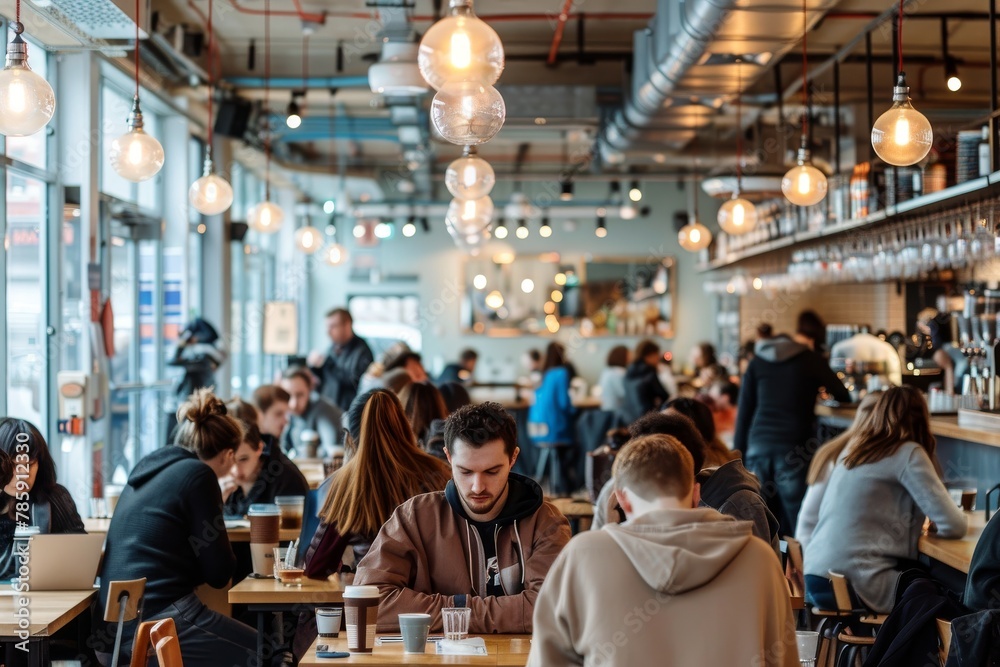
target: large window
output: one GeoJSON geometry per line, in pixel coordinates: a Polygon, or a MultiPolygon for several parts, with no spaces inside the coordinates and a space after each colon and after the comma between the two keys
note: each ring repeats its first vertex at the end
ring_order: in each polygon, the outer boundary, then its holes
{"type": "Polygon", "coordinates": [[[6,389],[8,414],[28,419],[44,428],[45,386],[43,379],[47,371],[46,314],[44,308],[46,302],[45,287],[45,230],[47,217],[47,186],[45,182],[8,170],[6,181],[6,208],[7,234],[5,240],[7,273],[6,277],[8,366],[6,389]]]}

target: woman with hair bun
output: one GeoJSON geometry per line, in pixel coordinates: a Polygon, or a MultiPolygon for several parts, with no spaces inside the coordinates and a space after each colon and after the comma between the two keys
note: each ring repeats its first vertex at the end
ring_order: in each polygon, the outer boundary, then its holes
{"type": "MultiPolygon", "coordinates": [[[[257,634],[252,628],[208,609],[194,593],[196,587],[206,583],[215,588],[224,588],[232,578],[236,562],[223,521],[223,503],[219,480],[233,468],[234,454],[243,439],[243,428],[235,418],[227,414],[226,405],[207,388],[195,391],[177,411],[178,425],[174,444],[155,451],[138,461],[118,502],[108,532],[101,574],[101,603],[106,603],[110,581],[146,578],[143,620],[174,618],[185,665],[250,664],[255,658],[257,634]]],[[[126,665],[136,622],[126,624],[122,646],[126,665]]],[[[96,619],[98,636],[113,639],[115,626],[96,619]]],[[[109,665],[111,655],[97,651],[102,665],[109,665]]]]}

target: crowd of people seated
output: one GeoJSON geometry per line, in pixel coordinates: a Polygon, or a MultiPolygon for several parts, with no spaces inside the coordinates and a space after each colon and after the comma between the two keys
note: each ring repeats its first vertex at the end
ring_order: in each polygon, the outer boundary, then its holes
{"type": "MultiPolygon", "coordinates": [[[[888,614],[927,569],[917,561],[916,544],[926,516],[944,539],[965,536],[966,520],[944,488],[925,400],[915,388],[894,387],[865,399],[850,430],[816,450],[811,416],[821,391],[846,401],[846,391],[817,348],[823,336],[812,315],[801,318],[796,336],[761,336],[741,378],[720,369],[713,348],[700,344],[694,354],[696,396],[679,396],[661,379],[662,351],[653,340],[611,351],[601,382],[601,408],[616,416],[613,474],[598,492],[592,529],[571,538],[570,525],[534,478],[514,471],[524,447],[575,447],[575,407],[569,392],[574,369],[561,343],[551,342],[540,359],[527,439],[508,410],[496,402],[473,402],[467,389],[478,355],[465,353],[433,384],[416,353],[397,346],[376,362],[367,343],[352,332],[350,313],[337,308],[327,318],[332,345],[324,357],[310,355],[308,366],[287,369],[278,384],[256,388],[251,403],[236,398],[225,405],[209,388],[197,389],[180,405],[171,443],[143,457],[132,470],[110,522],[100,574],[103,600],[110,581],[146,577],[144,619],[175,618],[185,665],[251,664],[257,642],[257,630],[207,608],[194,593],[198,586],[224,587],[250,573],[246,558],[219,528],[227,515],[243,516],[251,504],[310,492],[290,453],[301,456],[308,432],[317,435],[322,451],[342,453],[344,463],[318,487],[318,528],[306,538],[305,575],[315,578],[351,573],[355,584],[379,587],[378,631],[398,631],[398,613],[428,613],[438,631],[444,607],[470,607],[472,633],[532,633],[530,665],[647,664],[653,655],[675,665],[799,665],[794,648],[795,625],[778,542],[795,534],[804,547],[806,602],[824,609],[835,607],[829,570],[846,573],[865,608],[888,614]],[[724,642],[691,641],[703,634],[706,617],[728,629],[724,642]]],[[[31,498],[32,523],[46,533],[81,532],[84,527],[37,428],[21,419],[0,419],[0,475],[5,483],[0,512],[0,535],[11,542],[15,527],[14,499],[24,492],[31,498]],[[24,439],[31,443],[26,458],[16,445],[24,439]]],[[[283,660],[292,664],[316,637],[315,624],[303,614],[283,660]]],[[[1000,568],[985,555],[979,559],[978,580],[991,587],[1000,568]]],[[[95,615],[94,634],[108,638],[114,630],[95,615]]],[[[550,492],[574,492],[583,482],[567,474],[567,485],[550,492]]],[[[10,577],[11,551],[6,549],[0,563],[10,577]]],[[[107,666],[112,656],[99,650],[97,658],[107,666]]],[[[125,626],[125,648],[135,623],[125,626]]]]}

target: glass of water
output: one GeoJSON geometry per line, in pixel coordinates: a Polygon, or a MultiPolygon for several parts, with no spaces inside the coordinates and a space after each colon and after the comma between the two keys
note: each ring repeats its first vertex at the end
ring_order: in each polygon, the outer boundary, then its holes
{"type": "Polygon", "coordinates": [[[471,616],[471,608],[465,607],[457,607],[455,608],[442,608],[442,614],[443,628],[445,639],[449,640],[458,641],[466,639],[469,631],[469,624],[471,616]]]}

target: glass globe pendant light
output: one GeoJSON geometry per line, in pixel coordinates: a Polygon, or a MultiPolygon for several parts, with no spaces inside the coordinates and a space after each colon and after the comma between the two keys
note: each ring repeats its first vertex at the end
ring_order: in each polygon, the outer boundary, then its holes
{"type": "Polygon", "coordinates": [[[682,248],[691,252],[696,252],[708,247],[712,240],[712,235],[709,229],[696,220],[693,220],[683,227],[678,233],[678,240],[682,248]]]}
{"type": "Polygon", "coordinates": [[[731,235],[740,235],[751,231],[756,225],[758,217],[756,207],[749,201],[741,197],[742,175],[742,142],[743,138],[742,115],[742,81],[741,60],[737,60],[738,75],[737,90],[737,124],[736,187],[730,200],[722,204],[717,214],[717,220],[722,230],[731,235]]]}
{"type": "Polygon", "coordinates": [[[466,146],[462,157],[455,160],[448,166],[445,175],[445,184],[450,193],[455,197],[461,199],[477,199],[489,195],[495,184],[495,172],[489,163],[477,156],[475,146],[466,146]]]}
{"type": "Polygon", "coordinates": [[[139,0],[136,0],[135,36],[135,91],[133,105],[127,121],[128,132],[112,141],[109,157],[112,167],[119,175],[129,181],[140,182],[153,177],[162,168],[164,161],[164,154],[162,146],[155,138],[144,132],[142,112],[140,108],[139,85],[139,0]]]}
{"type": "Polygon", "coordinates": [[[826,176],[812,165],[808,136],[808,125],[810,113],[809,92],[807,73],[807,10],[805,0],[803,0],[802,18],[803,22],[803,53],[802,88],[805,111],[802,117],[802,132],[801,143],[797,158],[797,165],[789,170],[782,179],[781,188],[784,195],[791,203],[801,206],[815,205],[826,197],[828,186],[826,176]]]}
{"type": "Polygon", "coordinates": [[[331,243],[323,249],[322,258],[329,266],[337,266],[345,262],[349,256],[345,247],[339,244],[331,243]]]}
{"type": "MultiPolygon", "coordinates": [[[[265,168],[265,200],[251,208],[248,213],[247,222],[250,228],[260,233],[270,234],[278,231],[282,225],[284,214],[279,206],[270,201],[270,187],[271,135],[270,122],[264,127],[265,168]]],[[[270,0],[265,0],[264,8],[265,28],[265,89],[263,107],[268,110],[270,73],[270,0]]],[[[270,114],[264,113],[266,119],[270,114]]]]}
{"type": "Polygon", "coordinates": [[[21,36],[25,28],[20,21],[20,1],[17,1],[16,20],[12,25],[15,36],[7,46],[6,65],[0,73],[0,133],[9,136],[28,136],[37,132],[48,123],[54,114],[55,100],[53,89],[45,79],[32,71],[28,65],[28,46],[21,36]]]}
{"type": "Polygon", "coordinates": [[[297,229],[294,240],[297,249],[307,255],[311,255],[320,250],[323,237],[322,233],[316,228],[310,225],[297,229]]]}
{"type": "Polygon", "coordinates": [[[817,204],[824,199],[827,193],[828,185],[826,176],[818,169],[812,165],[810,152],[806,146],[807,138],[803,136],[802,141],[803,145],[799,149],[797,159],[797,165],[789,170],[784,176],[781,183],[781,189],[786,198],[793,204],[801,206],[809,206],[817,204]]]}
{"type": "Polygon", "coordinates": [[[494,211],[494,205],[490,197],[486,196],[473,200],[454,198],[450,204],[446,216],[446,225],[449,231],[463,237],[481,233],[489,229],[494,211]]]}
{"type": "Polygon", "coordinates": [[[472,0],[450,0],[448,16],[433,24],[424,35],[420,42],[418,54],[418,67],[423,77],[434,89],[439,90],[447,83],[464,81],[490,86],[498,80],[504,68],[504,50],[500,38],[492,28],[474,14],[472,0]]]}
{"type": "MultiPolygon", "coordinates": [[[[209,70],[208,101],[208,123],[207,146],[203,175],[192,184],[189,189],[189,200],[192,206],[200,213],[207,216],[218,215],[229,209],[233,201],[234,194],[231,186],[227,180],[213,173],[212,153],[214,136],[213,131],[213,118],[214,84],[212,69],[210,65],[209,70]]],[[[209,37],[208,53],[212,53],[214,46],[214,34],[212,26],[213,14],[213,0],[209,0],[208,7],[208,24],[207,29],[209,37]]]]}
{"type": "Polygon", "coordinates": [[[927,118],[912,107],[903,67],[903,56],[902,37],[904,1],[900,0],[898,15],[898,76],[893,92],[893,105],[875,121],[871,134],[872,147],[880,158],[887,163],[896,166],[907,166],[915,164],[926,157],[933,144],[933,130],[927,118]]]}
{"type": "Polygon", "coordinates": [[[448,142],[460,145],[477,145],[485,143],[494,137],[504,124],[506,110],[503,98],[492,85],[473,82],[461,81],[446,83],[433,98],[430,112],[433,125],[440,135],[448,142]]]}

